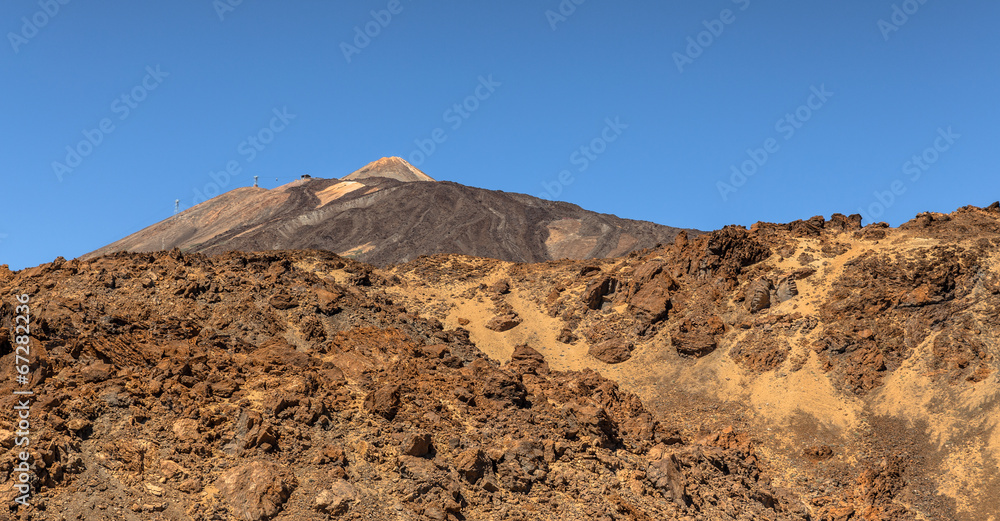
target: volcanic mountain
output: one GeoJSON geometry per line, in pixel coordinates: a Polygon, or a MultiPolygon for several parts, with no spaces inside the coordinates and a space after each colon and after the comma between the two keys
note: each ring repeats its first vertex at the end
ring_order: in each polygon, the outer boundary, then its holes
{"type": "MultiPolygon", "coordinates": [[[[474,188],[450,182],[438,182],[401,158],[382,158],[341,179],[304,178],[271,190],[248,187],[232,190],[85,256],[89,258],[117,251],[147,252],[176,248],[189,252],[216,253],[235,250],[252,251],[283,249],[322,249],[379,265],[404,262],[425,254],[454,253],[519,262],[535,262],[565,258],[584,259],[618,256],[640,249],[671,242],[680,230],[666,226],[587,211],[573,204],[548,201],[526,195],[474,188]]],[[[692,236],[701,232],[687,230],[692,236]]]]}

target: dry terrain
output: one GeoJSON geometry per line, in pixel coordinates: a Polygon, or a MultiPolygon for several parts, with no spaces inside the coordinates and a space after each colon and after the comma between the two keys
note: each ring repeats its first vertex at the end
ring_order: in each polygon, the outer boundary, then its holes
{"type": "Polygon", "coordinates": [[[861,227],[858,216],[732,227],[611,258],[522,263],[451,254],[434,255],[380,268],[316,249],[201,255],[183,252],[127,253],[52,263],[14,273],[0,266],[1,429],[4,503],[15,507],[15,389],[31,389],[31,506],[2,510],[13,519],[112,519],[661,520],[995,520],[1000,518],[1000,378],[997,372],[1000,298],[1000,204],[942,214],[923,214],[895,230],[879,224],[861,227]],[[15,382],[16,295],[31,295],[31,370],[25,386],[15,382]]]}

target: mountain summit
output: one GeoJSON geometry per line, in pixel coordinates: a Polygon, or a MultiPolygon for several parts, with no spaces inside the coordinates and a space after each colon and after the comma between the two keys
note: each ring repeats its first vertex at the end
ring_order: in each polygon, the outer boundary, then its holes
{"type": "Polygon", "coordinates": [[[403,159],[398,157],[383,157],[350,174],[341,179],[344,181],[356,181],[376,177],[394,179],[403,182],[434,181],[435,180],[403,159]]]}
{"type": "MultiPolygon", "coordinates": [[[[207,253],[285,249],[320,249],[379,265],[406,262],[424,254],[453,253],[518,262],[539,262],[566,258],[583,259],[613,257],[673,241],[680,229],[588,211],[572,204],[549,201],[521,194],[487,190],[434,179],[398,157],[385,157],[341,179],[304,178],[270,190],[253,187],[238,188],[196,206],[87,255],[91,257],[119,251],[146,252],[178,248],[184,251],[207,253]]],[[[702,233],[688,229],[691,235],[702,233]]]]}

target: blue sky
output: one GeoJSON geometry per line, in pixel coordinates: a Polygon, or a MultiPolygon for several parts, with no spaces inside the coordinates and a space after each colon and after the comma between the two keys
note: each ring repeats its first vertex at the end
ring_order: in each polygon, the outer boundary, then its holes
{"type": "Polygon", "coordinates": [[[2,86],[0,262],[16,269],[83,254],[172,215],[176,198],[187,209],[199,195],[251,185],[254,174],[269,188],[306,174],[337,178],[389,154],[407,158],[436,179],[569,201],[589,209],[676,226],[710,229],[759,221],[783,222],[839,212],[897,225],[922,211],[950,211],[967,204],[986,205],[1000,198],[995,154],[1000,137],[998,2],[945,0],[765,2],[761,0],[721,0],[690,2],[569,0],[486,2],[361,1],[357,2],[218,0],[87,2],[76,0],[8,0],[0,4],[2,86]]]}

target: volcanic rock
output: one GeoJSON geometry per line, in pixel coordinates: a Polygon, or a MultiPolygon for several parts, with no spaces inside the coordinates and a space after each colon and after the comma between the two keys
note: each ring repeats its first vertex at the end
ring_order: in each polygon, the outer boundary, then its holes
{"type": "Polygon", "coordinates": [[[589,309],[593,310],[597,310],[601,308],[603,304],[605,296],[617,290],[618,281],[611,277],[604,277],[588,284],[582,295],[582,300],[589,309]]]}
{"type": "Polygon", "coordinates": [[[631,357],[632,347],[626,343],[618,339],[609,339],[598,344],[591,346],[588,353],[595,358],[607,364],[617,364],[626,361],[631,357]]]}
{"type": "Polygon", "coordinates": [[[397,385],[390,385],[381,388],[369,394],[365,399],[363,406],[366,411],[384,418],[391,421],[396,415],[401,404],[400,396],[401,388],[397,385]]]}
{"type": "Polygon", "coordinates": [[[495,316],[486,323],[485,327],[491,330],[499,332],[505,332],[521,324],[522,320],[516,313],[509,313],[507,314],[499,315],[495,316]]]}
{"type": "Polygon", "coordinates": [[[470,483],[474,484],[484,477],[487,471],[490,467],[490,463],[483,451],[479,449],[472,449],[461,452],[455,459],[453,464],[461,477],[470,483]]]}
{"type": "Polygon", "coordinates": [[[714,315],[706,318],[698,317],[691,319],[686,319],[677,325],[676,329],[671,334],[671,342],[679,354],[686,356],[701,357],[713,352],[717,346],[717,336],[725,332],[725,326],[719,317],[714,315]]]}
{"type": "Polygon", "coordinates": [[[511,360],[508,369],[521,374],[545,374],[549,372],[549,367],[541,353],[525,344],[522,344],[517,346],[511,356],[511,360]]]}
{"type": "Polygon", "coordinates": [[[341,479],[337,479],[315,497],[314,508],[319,511],[325,513],[338,516],[347,512],[356,495],[356,490],[350,483],[341,479]]]}
{"type": "MultiPolygon", "coordinates": [[[[949,215],[927,214],[904,229],[870,225],[858,230],[850,218],[732,227],[602,262],[565,260],[529,265],[455,255],[425,256],[381,270],[325,251],[232,252],[209,256],[186,252],[124,253],[0,274],[0,351],[14,364],[15,294],[32,294],[31,377],[26,385],[9,378],[0,383],[5,448],[15,450],[16,390],[31,389],[32,505],[17,513],[24,519],[255,519],[270,518],[447,519],[749,519],[986,519],[1000,515],[992,496],[1000,480],[988,471],[998,452],[983,436],[997,415],[997,311],[1000,307],[1000,213],[968,206],[949,215]],[[611,339],[639,350],[643,363],[608,364],[556,340],[559,331],[577,334],[593,347],[611,339]],[[664,275],[671,308],[656,322],[629,300],[664,275]],[[458,317],[489,317],[516,309],[527,319],[510,332],[456,327],[458,317]],[[792,301],[780,281],[765,311],[747,312],[748,291],[758,280],[785,281],[790,276],[799,283],[792,301]],[[604,276],[619,282],[594,311],[582,294],[604,276]],[[269,301],[282,294],[299,305],[277,310],[269,301]],[[483,281],[507,281],[509,292],[500,296],[483,281]]],[[[333,202],[336,190],[315,197],[333,202]]],[[[563,222],[552,229],[574,234],[563,222]]],[[[13,504],[12,487],[2,497],[13,504]]]]}
{"type": "Polygon", "coordinates": [[[408,434],[404,435],[400,446],[400,453],[409,456],[420,457],[424,456],[431,451],[432,441],[430,434],[424,433],[419,434],[408,434]]]}
{"type": "Polygon", "coordinates": [[[250,521],[266,521],[275,517],[281,510],[297,484],[295,478],[275,465],[261,461],[254,461],[234,468],[221,475],[217,486],[236,517],[250,521]]]}

